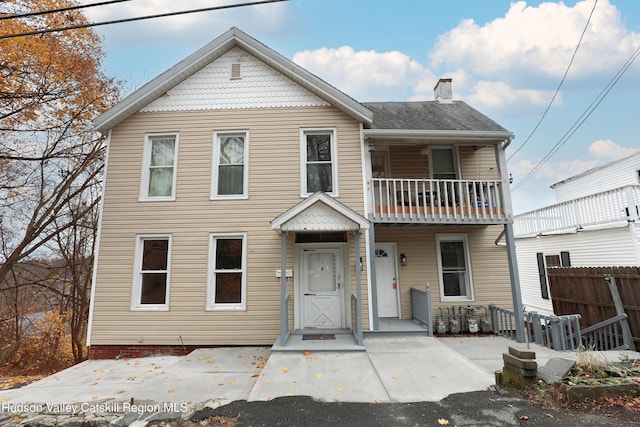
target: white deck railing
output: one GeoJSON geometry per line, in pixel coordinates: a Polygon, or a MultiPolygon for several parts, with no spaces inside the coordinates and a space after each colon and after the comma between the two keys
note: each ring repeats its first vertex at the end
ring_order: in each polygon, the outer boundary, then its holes
{"type": "Polygon", "coordinates": [[[446,180],[424,179],[391,179],[373,178],[371,187],[372,197],[372,217],[375,222],[398,223],[506,223],[512,216],[510,210],[504,201],[502,181],[496,180],[446,180]]]}
{"type": "Polygon", "coordinates": [[[534,236],[544,234],[549,234],[580,230],[589,227],[633,221],[638,221],[640,212],[640,185],[631,185],[599,193],[517,215],[514,218],[514,234],[518,237],[534,236]]]}

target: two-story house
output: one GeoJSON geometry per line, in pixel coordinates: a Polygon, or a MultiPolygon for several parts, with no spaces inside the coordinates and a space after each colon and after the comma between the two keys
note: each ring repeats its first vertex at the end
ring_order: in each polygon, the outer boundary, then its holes
{"type": "Polygon", "coordinates": [[[494,303],[510,309],[518,299],[511,292],[515,275],[510,267],[512,209],[503,150],[514,135],[464,102],[451,100],[451,79],[438,82],[435,101],[360,103],[234,27],[136,91],[95,120],[96,128],[108,136],[108,158],[90,315],[90,357],[159,353],[201,346],[271,344],[277,340],[285,348],[290,332],[348,331],[360,347],[363,332],[380,329],[380,319],[412,319],[410,290],[431,285],[434,312],[445,306],[479,306],[494,303]]]}
{"type": "Polygon", "coordinates": [[[528,311],[535,311],[545,314],[553,314],[553,307],[546,268],[559,267],[583,267],[636,266],[640,264],[640,152],[584,172],[551,185],[556,195],[557,204],[520,214],[515,216],[514,231],[522,291],[522,301],[528,311]]]}

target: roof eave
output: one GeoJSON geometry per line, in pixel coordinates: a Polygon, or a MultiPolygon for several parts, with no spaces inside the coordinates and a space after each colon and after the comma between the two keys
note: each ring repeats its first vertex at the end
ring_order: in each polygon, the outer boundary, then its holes
{"type": "Polygon", "coordinates": [[[110,109],[106,111],[94,120],[95,129],[104,133],[147,105],[190,76],[235,46],[239,46],[299,84],[322,98],[355,119],[366,124],[372,124],[373,113],[369,109],[301,67],[300,67],[238,29],[233,27],[197,51],[146,84],[110,109]]]}
{"type": "Polygon", "coordinates": [[[422,130],[400,129],[363,129],[364,138],[380,138],[414,140],[432,139],[443,140],[462,140],[511,141],[515,135],[508,131],[472,131],[450,130],[422,130]]]}

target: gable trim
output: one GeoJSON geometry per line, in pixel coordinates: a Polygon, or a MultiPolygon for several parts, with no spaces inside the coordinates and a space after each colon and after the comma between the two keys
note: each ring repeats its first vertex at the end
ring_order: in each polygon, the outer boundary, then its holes
{"type": "Polygon", "coordinates": [[[140,88],[110,109],[103,113],[94,120],[94,127],[101,132],[106,132],[138,111],[225,53],[233,47],[238,46],[265,63],[333,105],[358,121],[371,124],[373,115],[370,110],[347,95],[324,81],[266,46],[235,27],[232,28],[140,88]]]}
{"type": "Polygon", "coordinates": [[[367,230],[369,227],[369,221],[365,218],[341,203],[326,194],[322,192],[317,192],[286,211],[271,221],[271,229],[278,232],[287,231],[306,231],[304,230],[282,230],[285,225],[318,203],[322,204],[330,208],[340,215],[354,224],[353,229],[347,231],[367,230]]]}

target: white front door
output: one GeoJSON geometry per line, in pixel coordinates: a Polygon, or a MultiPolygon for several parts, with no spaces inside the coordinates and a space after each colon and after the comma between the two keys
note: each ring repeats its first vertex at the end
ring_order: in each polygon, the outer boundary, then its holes
{"type": "Polygon", "coordinates": [[[396,264],[395,247],[393,244],[376,244],[375,255],[376,284],[378,312],[378,317],[399,317],[398,302],[398,285],[396,264]]]}
{"type": "Polygon", "coordinates": [[[301,287],[303,303],[303,328],[334,328],[338,329],[344,327],[343,309],[343,296],[342,250],[338,248],[317,248],[313,249],[302,249],[302,268],[301,287]]]}

